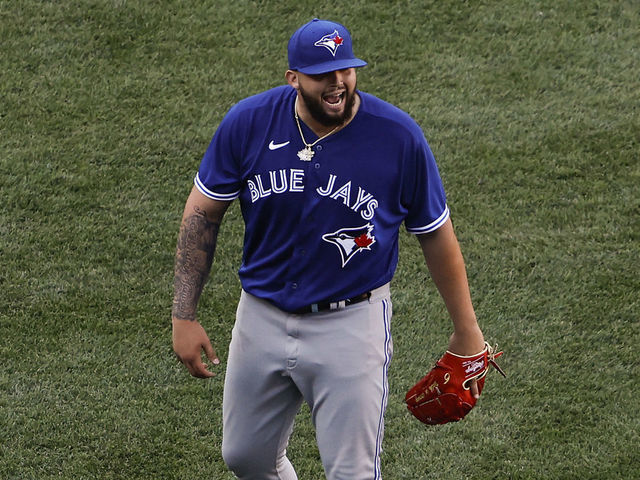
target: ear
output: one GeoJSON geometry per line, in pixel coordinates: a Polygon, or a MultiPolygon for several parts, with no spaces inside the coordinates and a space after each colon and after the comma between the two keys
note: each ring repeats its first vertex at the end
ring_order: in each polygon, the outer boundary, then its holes
{"type": "Polygon", "coordinates": [[[298,72],[293,70],[287,70],[285,74],[285,77],[287,81],[287,83],[295,89],[298,90],[299,86],[299,81],[298,72]]]}

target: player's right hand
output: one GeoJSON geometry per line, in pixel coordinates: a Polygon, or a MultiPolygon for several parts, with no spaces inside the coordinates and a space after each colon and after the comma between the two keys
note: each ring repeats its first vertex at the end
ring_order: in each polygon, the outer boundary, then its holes
{"type": "Polygon", "coordinates": [[[186,367],[192,376],[200,378],[208,378],[216,375],[214,372],[209,371],[209,365],[203,362],[201,353],[204,349],[206,356],[214,365],[218,365],[220,362],[202,325],[198,321],[184,320],[173,318],[172,323],[173,330],[172,335],[174,351],[178,358],[186,367]]]}

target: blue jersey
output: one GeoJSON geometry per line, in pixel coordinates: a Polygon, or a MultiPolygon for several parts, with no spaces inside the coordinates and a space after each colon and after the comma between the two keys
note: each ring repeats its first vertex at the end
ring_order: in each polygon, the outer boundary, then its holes
{"type": "MultiPolygon", "coordinates": [[[[194,184],[200,192],[213,199],[226,201],[239,198],[245,225],[243,256],[239,274],[243,289],[256,296],[268,300],[285,311],[293,311],[313,303],[350,298],[385,284],[392,279],[398,260],[398,235],[402,222],[410,233],[418,234],[434,231],[450,217],[444,191],[434,158],[420,127],[403,111],[369,94],[358,92],[361,102],[355,116],[347,126],[322,140],[313,147],[315,153],[311,161],[302,161],[296,153],[304,147],[294,116],[295,90],[287,84],[245,99],[232,107],[220,124],[201,162],[194,184]]],[[[312,142],[319,138],[301,122],[305,140],[312,142]]]]}

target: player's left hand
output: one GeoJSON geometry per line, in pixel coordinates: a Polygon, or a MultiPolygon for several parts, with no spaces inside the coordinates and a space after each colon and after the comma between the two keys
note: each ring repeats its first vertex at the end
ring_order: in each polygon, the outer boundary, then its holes
{"type": "MultiPolygon", "coordinates": [[[[477,327],[464,331],[454,331],[450,338],[448,350],[455,355],[464,356],[471,356],[476,354],[484,349],[485,345],[484,337],[480,328],[476,326],[477,327]]],[[[470,391],[472,396],[477,399],[480,395],[480,390],[476,379],[472,379],[470,386],[470,391]]]]}
{"type": "Polygon", "coordinates": [[[408,391],[405,397],[405,402],[410,412],[423,423],[430,425],[436,425],[461,420],[473,409],[485,384],[485,378],[490,366],[495,367],[504,377],[504,373],[494,360],[503,353],[497,352],[489,344],[485,344],[485,348],[473,355],[460,356],[448,351],[439,359],[434,368],[408,391]],[[476,386],[476,394],[471,393],[471,385],[474,381],[476,386]]]}

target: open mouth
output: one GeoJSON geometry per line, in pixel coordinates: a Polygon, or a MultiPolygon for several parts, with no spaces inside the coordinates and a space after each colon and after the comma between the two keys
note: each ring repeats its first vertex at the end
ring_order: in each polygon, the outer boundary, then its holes
{"type": "Polygon", "coordinates": [[[333,92],[322,97],[324,103],[328,104],[330,107],[335,108],[340,107],[343,101],[345,96],[345,91],[341,92],[333,92]]]}

